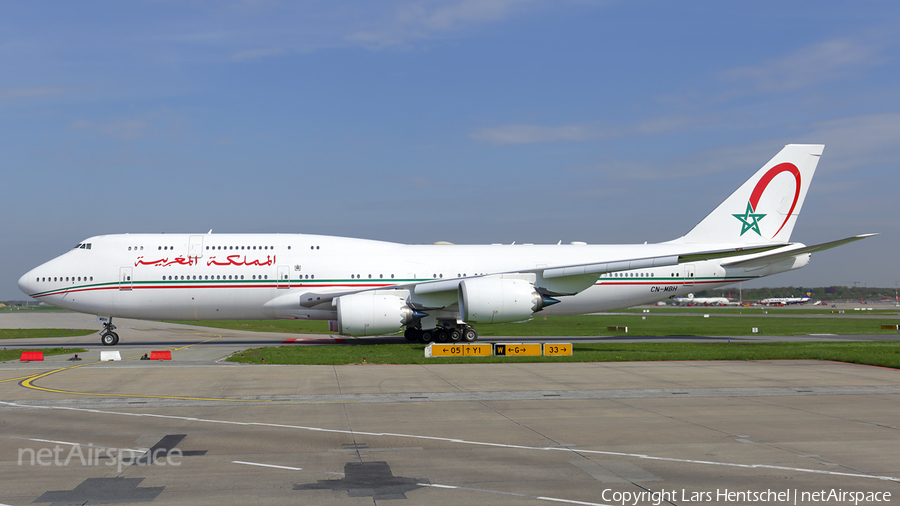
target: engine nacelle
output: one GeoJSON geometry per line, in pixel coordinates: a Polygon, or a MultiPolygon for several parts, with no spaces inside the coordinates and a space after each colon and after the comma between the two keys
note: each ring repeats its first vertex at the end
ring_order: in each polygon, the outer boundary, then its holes
{"type": "Polygon", "coordinates": [[[337,310],[338,326],[340,335],[355,336],[370,336],[397,332],[404,325],[416,317],[415,312],[408,306],[405,298],[397,295],[372,292],[365,292],[337,297],[334,301],[337,310]]]}
{"type": "Polygon", "coordinates": [[[484,278],[464,279],[459,284],[459,304],[461,318],[468,323],[499,323],[519,321],[530,318],[533,313],[538,311],[545,306],[559,301],[543,297],[529,281],[515,279],[484,278]]]}

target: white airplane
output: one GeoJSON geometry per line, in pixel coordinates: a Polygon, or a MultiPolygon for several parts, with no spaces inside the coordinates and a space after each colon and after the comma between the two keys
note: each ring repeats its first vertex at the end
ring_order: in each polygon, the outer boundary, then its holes
{"type": "Polygon", "coordinates": [[[860,235],[812,246],[789,241],[824,146],[820,145],[788,145],[686,235],[664,243],[631,245],[587,245],[583,243],[548,245],[409,245],[369,240],[298,234],[134,234],[94,236],[22,276],[17,286],[31,297],[67,309],[97,315],[103,324],[101,343],[114,346],[118,341],[112,317],[160,320],[263,319],[330,320],[330,330],[351,336],[371,336],[405,331],[407,340],[474,341],[479,336],[471,325],[523,321],[539,311],[557,315],[585,314],[651,303],[696,290],[714,288],[804,267],[813,253],[875,235],[860,235]]]}
{"type": "Polygon", "coordinates": [[[698,305],[717,306],[732,305],[732,303],[727,297],[695,297],[693,293],[689,293],[687,297],[675,297],[674,302],[678,305],[698,305]]]}
{"type": "Polygon", "coordinates": [[[781,305],[800,304],[808,302],[811,298],[811,291],[808,291],[805,297],[779,297],[767,298],[760,301],[760,304],[767,305],[781,305]]]}

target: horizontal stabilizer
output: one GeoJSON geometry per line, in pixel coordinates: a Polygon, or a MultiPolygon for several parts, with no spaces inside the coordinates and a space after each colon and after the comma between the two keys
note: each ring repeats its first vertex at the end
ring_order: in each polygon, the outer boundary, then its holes
{"type": "Polygon", "coordinates": [[[759,267],[767,265],[789,258],[794,257],[798,255],[812,253],[829,249],[860,240],[877,235],[873,233],[854,236],[811,246],[803,246],[798,248],[779,251],[769,254],[745,260],[740,260],[732,262],[722,262],[723,267],[733,267],[744,268],[759,267]]]}

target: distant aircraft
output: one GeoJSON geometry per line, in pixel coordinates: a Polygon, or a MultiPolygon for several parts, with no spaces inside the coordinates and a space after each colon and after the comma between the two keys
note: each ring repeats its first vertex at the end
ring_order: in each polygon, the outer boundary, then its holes
{"type": "Polygon", "coordinates": [[[472,325],[523,321],[539,311],[559,315],[583,314],[648,304],[702,288],[710,289],[804,267],[813,253],[875,235],[859,235],[812,246],[789,241],[824,146],[820,145],[788,145],[686,235],[664,243],[627,245],[587,245],[583,243],[548,245],[408,245],[368,240],[301,234],[134,234],[94,236],[22,276],[17,285],[25,294],[63,308],[97,315],[103,325],[101,343],[114,346],[118,340],[113,317],[168,320],[277,319],[329,320],[332,331],[351,336],[371,336],[404,331],[407,340],[474,341],[479,336],[472,325]]]}
{"type": "Polygon", "coordinates": [[[811,298],[811,291],[808,291],[805,297],[793,297],[779,298],[777,297],[764,299],[760,301],[760,304],[767,305],[782,305],[800,304],[808,302],[811,298]]]}
{"type": "Polygon", "coordinates": [[[736,305],[740,303],[732,303],[727,297],[695,297],[693,293],[689,293],[687,297],[677,297],[672,301],[679,305],[700,305],[713,306],[736,305]]]}

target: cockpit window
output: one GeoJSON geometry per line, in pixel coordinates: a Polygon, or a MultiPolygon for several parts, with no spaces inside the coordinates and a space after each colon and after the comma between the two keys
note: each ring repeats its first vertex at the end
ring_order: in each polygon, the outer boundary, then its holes
{"type": "Polygon", "coordinates": [[[91,243],[80,243],[73,249],[91,249],[91,243]]]}

